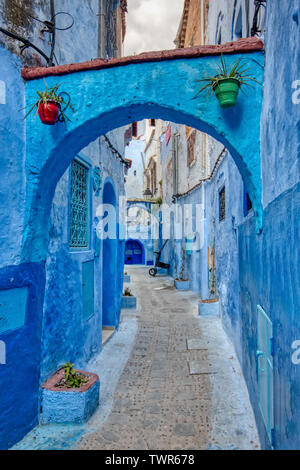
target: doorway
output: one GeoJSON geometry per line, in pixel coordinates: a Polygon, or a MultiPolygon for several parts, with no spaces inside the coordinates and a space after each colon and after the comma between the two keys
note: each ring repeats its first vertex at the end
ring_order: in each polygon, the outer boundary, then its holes
{"type": "Polygon", "coordinates": [[[125,247],[125,264],[128,265],[140,265],[144,264],[144,257],[143,255],[144,251],[142,243],[137,240],[127,240],[125,247]]]}
{"type": "MultiPolygon", "coordinates": [[[[103,241],[103,266],[102,289],[102,323],[103,327],[116,327],[117,323],[117,303],[116,296],[117,292],[118,260],[118,244],[117,233],[116,236],[112,238],[105,238],[103,241]]],[[[107,181],[104,186],[103,195],[103,204],[112,206],[117,210],[116,195],[113,182],[107,181]]]]}

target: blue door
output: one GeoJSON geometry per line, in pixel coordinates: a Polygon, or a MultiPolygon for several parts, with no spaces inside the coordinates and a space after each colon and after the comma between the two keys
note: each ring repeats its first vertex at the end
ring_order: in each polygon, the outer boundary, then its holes
{"type": "Polygon", "coordinates": [[[257,351],[258,371],[258,382],[259,406],[270,442],[273,446],[274,414],[273,382],[273,327],[272,322],[261,306],[257,306],[258,347],[257,351]]]}
{"type": "Polygon", "coordinates": [[[141,244],[137,241],[133,240],[130,240],[126,242],[125,251],[125,264],[130,265],[139,265],[143,264],[143,249],[141,244]]]}

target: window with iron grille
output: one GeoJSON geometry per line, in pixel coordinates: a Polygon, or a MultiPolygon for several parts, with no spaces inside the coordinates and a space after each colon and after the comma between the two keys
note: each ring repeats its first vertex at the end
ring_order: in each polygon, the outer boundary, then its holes
{"type": "Polygon", "coordinates": [[[70,209],[70,237],[69,246],[73,249],[85,249],[89,248],[89,203],[90,199],[89,194],[89,169],[84,164],[77,160],[73,160],[71,167],[71,186],[70,209]]]}
{"type": "Polygon", "coordinates": [[[219,195],[219,221],[221,221],[225,220],[226,215],[226,211],[225,190],[225,186],[220,190],[219,195]]]}

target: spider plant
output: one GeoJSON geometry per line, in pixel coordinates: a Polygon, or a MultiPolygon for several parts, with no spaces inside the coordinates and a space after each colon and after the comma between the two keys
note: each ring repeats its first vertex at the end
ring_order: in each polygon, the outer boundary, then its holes
{"type": "Polygon", "coordinates": [[[59,110],[58,115],[58,120],[63,121],[69,120],[70,121],[69,117],[65,113],[66,109],[69,108],[73,111],[73,107],[70,103],[70,99],[68,94],[64,92],[58,92],[59,86],[61,86],[57,84],[49,89],[44,79],[45,86],[45,90],[36,92],[39,98],[35,103],[31,105],[29,110],[25,116],[25,120],[36,107],[36,111],[35,118],[39,112],[41,106],[43,105],[47,110],[49,107],[49,103],[55,103],[59,110]],[[67,102],[62,95],[66,95],[68,98],[67,102]],[[61,107],[64,106],[64,109],[61,107]]]}
{"type": "Polygon", "coordinates": [[[69,388],[79,388],[83,385],[88,382],[88,379],[81,374],[75,371],[74,367],[73,366],[75,365],[68,362],[67,363],[63,365],[64,370],[64,374],[63,385],[67,386],[69,388]]]}
{"type": "MultiPolygon", "coordinates": [[[[205,83],[196,94],[193,99],[196,99],[203,91],[207,91],[207,96],[216,94],[217,98],[222,91],[220,88],[224,85],[232,84],[225,92],[233,94],[230,101],[230,106],[235,104],[237,95],[240,88],[245,93],[242,87],[252,87],[251,83],[256,83],[262,85],[259,81],[255,79],[251,73],[252,67],[248,67],[244,60],[240,58],[228,67],[223,55],[221,55],[221,63],[217,65],[216,75],[205,77],[196,81],[199,82],[205,83]],[[235,95],[235,99],[233,99],[233,95],[235,95]]],[[[225,105],[224,107],[230,107],[225,105]]]]}

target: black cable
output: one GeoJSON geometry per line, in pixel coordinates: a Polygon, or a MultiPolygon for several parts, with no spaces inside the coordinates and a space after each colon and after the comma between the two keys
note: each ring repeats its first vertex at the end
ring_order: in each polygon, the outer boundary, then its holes
{"type": "Polygon", "coordinates": [[[51,19],[50,21],[44,20],[42,20],[34,16],[27,11],[22,7],[16,3],[12,0],[9,1],[17,8],[22,11],[25,15],[34,20],[46,26],[48,30],[52,30],[53,29],[61,31],[65,31],[73,27],[75,21],[73,16],[69,13],[63,11],[51,14],[51,19]],[[72,24],[64,28],[59,28],[53,25],[57,16],[63,14],[69,16],[72,20],[72,24]]]}
{"type": "MultiPolygon", "coordinates": [[[[25,49],[29,48],[30,47],[37,51],[47,62],[48,65],[49,59],[49,58],[43,51],[33,44],[28,40],[20,36],[5,29],[1,27],[0,28],[0,32],[1,32],[9,37],[13,39],[15,39],[23,43],[23,46],[19,47],[21,48],[21,53],[23,53],[25,49]]],[[[50,64],[53,65],[55,64],[50,64]]]]}
{"type": "Polygon", "coordinates": [[[226,150],[225,146],[219,155],[216,161],[213,169],[211,173],[208,177],[201,180],[192,188],[185,192],[185,193],[173,195],[172,198],[173,203],[175,203],[177,198],[178,199],[184,197],[185,197],[202,185],[204,183],[211,180],[215,173],[220,163],[223,158],[227,153],[227,148],[226,150]]]}
{"type": "Polygon", "coordinates": [[[44,32],[48,32],[51,36],[51,46],[50,53],[49,57],[39,48],[32,43],[32,42],[25,38],[4,28],[0,27],[0,32],[1,32],[11,38],[20,41],[24,46],[20,46],[21,54],[28,48],[33,48],[37,52],[45,59],[47,63],[47,67],[55,65],[53,59],[55,58],[57,64],[59,63],[55,54],[56,30],[65,31],[73,27],[75,21],[73,16],[69,13],[65,12],[59,12],[55,13],[54,0],[50,0],[50,11],[51,17],[50,21],[45,20],[43,21],[36,17],[32,15],[27,11],[12,0],[10,1],[13,5],[20,10],[26,15],[36,21],[37,21],[45,26],[44,32]],[[65,28],[56,28],[56,20],[57,16],[62,14],[69,15],[72,19],[72,24],[65,28]]]}
{"type": "Polygon", "coordinates": [[[129,163],[125,160],[119,152],[113,145],[107,136],[108,135],[105,135],[103,136],[108,146],[112,152],[113,153],[119,158],[123,165],[124,164],[127,168],[129,167],[129,163]]]}
{"type": "Polygon", "coordinates": [[[257,33],[261,33],[260,29],[259,31],[258,28],[258,18],[261,7],[264,7],[266,10],[266,4],[267,0],[254,0],[255,6],[255,11],[254,15],[252,28],[251,31],[251,35],[252,37],[256,35],[257,33]]]}
{"type": "Polygon", "coordinates": [[[32,15],[27,11],[26,12],[26,8],[22,7],[16,3],[12,0],[9,0],[11,4],[20,10],[26,15],[32,19],[38,22],[43,23],[45,22],[36,17],[32,15]]]}
{"type": "Polygon", "coordinates": [[[51,48],[50,52],[49,61],[51,63],[53,63],[53,59],[55,46],[56,35],[55,30],[55,23],[56,25],[55,16],[55,11],[54,0],[50,0],[50,5],[51,21],[52,25],[51,35],[52,33],[51,42],[51,48]]]}

